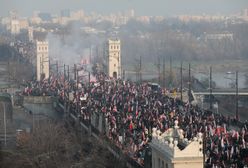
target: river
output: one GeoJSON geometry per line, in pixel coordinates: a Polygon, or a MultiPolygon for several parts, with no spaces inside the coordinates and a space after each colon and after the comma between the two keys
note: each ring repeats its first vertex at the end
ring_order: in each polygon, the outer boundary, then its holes
{"type": "MultiPolygon", "coordinates": [[[[233,74],[227,74],[219,72],[217,72],[212,74],[212,79],[216,84],[216,88],[230,88],[232,82],[235,83],[235,79],[236,79],[235,73],[233,74]]],[[[242,89],[243,88],[247,88],[246,84],[246,79],[245,75],[248,73],[240,72],[238,75],[238,87],[242,89]]],[[[209,76],[208,74],[196,73],[191,74],[197,79],[200,81],[204,80],[205,78],[209,78],[209,76]]],[[[155,74],[148,74],[150,75],[144,74],[142,75],[142,79],[145,80],[149,80],[158,78],[157,74],[153,73],[155,74]]],[[[130,79],[130,80],[134,81],[138,80],[136,78],[136,74],[132,73],[126,73],[126,79],[130,79]]],[[[178,75],[177,80],[179,80],[179,76],[178,75]]]]}
{"type": "MultiPolygon", "coordinates": [[[[212,80],[216,83],[216,87],[219,88],[230,88],[231,84],[231,83],[235,83],[236,78],[235,74],[229,74],[221,73],[217,72],[219,73],[213,73],[212,76],[212,80]]],[[[241,88],[247,88],[246,83],[245,85],[246,80],[246,76],[245,78],[246,73],[242,72],[241,71],[238,75],[238,87],[241,88]]],[[[195,76],[194,77],[201,81],[202,80],[204,80],[204,78],[209,78],[209,75],[201,74],[202,73],[197,73],[193,75],[195,76]]]]}
{"type": "Polygon", "coordinates": [[[0,62],[0,88],[6,88],[8,85],[9,84],[8,79],[8,75],[7,66],[8,66],[6,62],[0,62]]]}

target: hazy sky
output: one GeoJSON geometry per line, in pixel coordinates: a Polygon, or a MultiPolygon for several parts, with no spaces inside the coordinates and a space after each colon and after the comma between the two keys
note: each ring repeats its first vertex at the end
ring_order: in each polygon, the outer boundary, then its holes
{"type": "Polygon", "coordinates": [[[170,15],[189,14],[200,14],[204,13],[208,14],[212,14],[223,13],[221,14],[235,13],[239,12],[241,9],[248,8],[248,0],[0,0],[0,16],[7,16],[9,10],[15,9],[23,16],[31,16],[33,11],[35,10],[54,13],[58,13],[62,9],[72,9],[70,10],[82,9],[87,12],[95,11],[101,13],[108,13],[127,10],[130,9],[134,9],[137,15],[162,15],[166,16],[170,15]]]}

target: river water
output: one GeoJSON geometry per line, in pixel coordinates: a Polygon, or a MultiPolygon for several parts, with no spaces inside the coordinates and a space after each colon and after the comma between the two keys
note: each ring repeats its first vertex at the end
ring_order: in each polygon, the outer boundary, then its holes
{"type": "Polygon", "coordinates": [[[7,64],[4,62],[0,62],[0,88],[6,88],[8,84],[8,77],[7,64]]]}
{"type": "MultiPolygon", "coordinates": [[[[219,88],[230,88],[232,83],[235,83],[236,77],[236,75],[234,74],[217,73],[216,73],[213,73],[212,76],[212,80],[216,83],[216,87],[219,88]]],[[[246,84],[245,86],[246,76],[245,78],[246,73],[242,72],[241,71],[238,75],[238,87],[241,88],[247,88],[246,84]]],[[[200,80],[200,81],[205,79],[203,78],[209,78],[209,76],[204,74],[198,73],[193,75],[195,76],[194,77],[200,80]]]]}
{"type": "MultiPolygon", "coordinates": [[[[212,79],[216,84],[216,88],[230,88],[232,83],[235,83],[235,79],[236,79],[235,73],[233,74],[229,74],[218,72],[212,74],[212,79]]],[[[246,83],[246,79],[245,75],[248,73],[240,72],[238,75],[238,86],[240,89],[245,88],[247,88],[248,86],[246,86],[245,81],[246,83]]],[[[207,78],[209,78],[209,75],[207,74],[198,73],[194,73],[193,76],[200,81],[202,81],[207,78]]],[[[143,74],[142,76],[142,79],[145,80],[149,80],[158,78],[156,73],[147,75],[143,74]]],[[[136,78],[136,74],[132,73],[133,74],[128,74],[127,72],[126,77],[126,79],[130,79],[130,80],[134,81],[138,80],[136,78]]],[[[176,79],[180,80],[178,75],[178,78],[176,79]]]]}

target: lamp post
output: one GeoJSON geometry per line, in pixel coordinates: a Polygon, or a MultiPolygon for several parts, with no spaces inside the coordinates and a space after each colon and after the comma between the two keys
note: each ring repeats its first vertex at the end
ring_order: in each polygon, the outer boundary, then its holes
{"type": "Polygon", "coordinates": [[[212,96],[213,98],[212,93],[212,66],[210,66],[209,73],[209,104],[210,108],[209,106],[211,112],[212,108],[213,110],[212,96]]]}
{"type": "MultiPolygon", "coordinates": [[[[89,74],[81,76],[80,77],[82,77],[87,76],[88,78],[88,87],[90,87],[90,78],[91,74],[90,76],[90,71],[85,68],[81,69],[83,68],[81,66],[78,70],[78,65],[83,66],[79,64],[74,64],[74,78],[76,81],[76,89],[75,93],[77,93],[79,88],[78,87],[79,79],[79,74],[78,74],[80,70],[83,70],[89,74]]],[[[77,103],[76,112],[79,113],[79,103],[78,94],[77,96],[77,103]]]]}
{"type": "Polygon", "coordinates": [[[235,83],[236,87],[236,95],[235,93],[236,97],[236,120],[239,121],[239,113],[238,109],[239,111],[238,106],[239,97],[238,93],[239,95],[238,84],[238,72],[237,70],[235,74],[236,78],[236,85],[235,83]]]}
{"type": "MultiPolygon", "coordinates": [[[[92,131],[92,122],[91,117],[92,119],[92,112],[90,108],[89,115],[89,125],[88,129],[89,139],[91,137],[92,131]]],[[[84,69],[86,73],[87,71],[88,73],[88,89],[90,89],[90,71],[86,70],[86,68],[84,69]]]]}
{"type": "Polygon", "coordinates": [[[181,61],[180,66],[181,67],[176,67],[176,70],[177,68],[180,72],[180,86],[177,87],[180,88],[180,99],[183,103],[183,71],[189,70],[185,67],[183,67],[183,61],[181,61]]]}
{"type": "MultiPolygon", "coordinates": [[[[207,90],[209,90],[209,96],[208,94],[209,100],[209,110],[212,111],[213,109],[213,97],[212,92],[213,88],[212,83],[213,85],[212,74],[212,66],[210,66],[209,69],[209,73],[203,72],[199,72],[198,70],[191,67],[191,70],[188,70],[193,72],[194,73],[204,75],[208,78],[208,86],[207,90]],[[193,71],[192,70],[193,68],[193,71]]],[[[203,106],[204,98],[201,99],[202,103],[202,108],[203,106]]]]}
{"type": "Polygon", "coordinates": [[[142,83],[142,57],[140,55],[139,64],[139,82],[142,83]]]}
{"type": "Polygon", "coordinates": [[[183,100],[183,92],[182,94],[183,90],[183,67],[182,69],[183,64],[181,61],[180,72],[180,98],[182,102],[183,100]]]}
{"type": "Polygon", "coordinates": [[[208,87],[209,91],[209,110],[212,111],[213,109],[213,97],[212,92],[213,88],[212,83],[212,66],[210,66],[209,69],[209,75],[207,75],[207,74],[203,72],[199,72],[199,73],[207,76],[208,78],[209,76],[209,89],[208,87]]]}
{"type": "Polygon", "coordinates": [[[3,115],[4,118],[4,143],[6,147],[6,114],[5,103],[2,102],[3,110],[4,114],[3,112],[4,116],[3,115]]]}
{"type": "MultiPolygon", "coordinates": [[[[234,72],[236,73],[232,72],[228,72],[227,74],[235,74],[235,116],[236,120],[239,121],[239,111],[238,107],[239,103],[238,105],[239,98],[239,94],[238,81],[238,71],[234,72]]],[[[232,78],[226,78],[224,79],[229,79],[233,81],[234,79],[232,78]]]]}
{"type": "Polygon", "coordinates": [[[191,66],[189,62],[189,69],[188,67],[189,73],[188,71],[189,74],[188,79],[189,77],[188,88],[188,97],[189,105],[189,109],[190,111],[191,100],[190,102],[191,92],[191,66]]]}

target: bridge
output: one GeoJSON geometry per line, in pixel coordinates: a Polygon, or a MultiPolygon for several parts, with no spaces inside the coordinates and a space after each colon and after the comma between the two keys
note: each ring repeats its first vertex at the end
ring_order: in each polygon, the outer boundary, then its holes
{"type": "MultiPolygon", "coordinates": [[[[224,89],[213,89],[212,91],[212,95],[220,95],[229,96],[236,95],[236,90],[224,89]]],[[[194,94],[197,95],[208,95],[211,93],[207,90],[202,90],[200,91],[194,91],[194,94]]],[[[239,89],[238,94],[240,96],[248,96],[248,89],[239,89]]]]}

